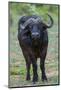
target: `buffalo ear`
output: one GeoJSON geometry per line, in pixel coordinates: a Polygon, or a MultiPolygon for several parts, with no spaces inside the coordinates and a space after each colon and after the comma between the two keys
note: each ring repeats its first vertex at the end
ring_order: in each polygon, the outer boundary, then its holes
{"type": "Polygon", "coordinates": [[[47,25],[45,24],[43,24],[43,29],[46,30],[47,29],[47,25]]]}

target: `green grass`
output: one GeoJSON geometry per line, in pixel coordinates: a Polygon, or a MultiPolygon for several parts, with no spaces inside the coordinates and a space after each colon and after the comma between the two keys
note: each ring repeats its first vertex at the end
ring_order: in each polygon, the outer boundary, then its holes
{"type": "Polygon", "coordinates": [[[46,65],[46,73],[48,78],[48,82],[42,82],[41,77],[41,71],[39,65],[39,58],[38,61],[38,69],[39,81],[35,84],[32,83],[32,72],[33,74],[32,69],[31,67],[31,79],[30,81],[26,81],[25,77],[26,79],[26,65],[22,52],[18,42],[17,35],[18,31],[17,33],[17,26],[18,28],[17,24],[19,17],[18,15],[17,17],[14,18],[16,18],[15,21],[14,25],[11,27],[10,28],[10,77],[9,75],[10,81],[10,87],[26,86],[41,85],[45,85],[58,84],[58,20],[56,15],[54,18],[54,22],[55,20],[54,25],[51,29],[48,29],[48,35],[49,39],[48,50],[46,58],[45,67],[46,65]]]}

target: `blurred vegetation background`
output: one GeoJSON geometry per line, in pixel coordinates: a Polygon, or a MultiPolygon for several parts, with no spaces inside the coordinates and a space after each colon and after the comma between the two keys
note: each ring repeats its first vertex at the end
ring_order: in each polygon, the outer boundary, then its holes
{"type": "MultiPolygon", "coordinates": [[[[41,72],[39,66],[39,59],[38,62],[38,68],[39,80],[35,85],[51,85],[58,84],[58,14],[59,10],[58,5],[53,5],[37,4],[28,3],[26,4],[27,3],[22,3],[10,2],[9,5],[9,25],[10,41],[10,66],[9,64],[10,68],[9,84],[10,88],[11,87],[29,86],[33,86],[34,84],[32,84],[32,81],[28,81],[28,82],[25,80],[26,76],[26,68],[25,61],[23,56],[22,51],[19,45],[17,37],[18,29],[18,22],[21,16],[28,15],[35,15],[42,16],[44,20],[48,21],[48,17],[44,14],[49,13],[51,15],[54,21],[54,24],[52,28],[50,29],[48,29],[48,35],[49,39],[48,50],[46,58],[46,63],[45,61],[46,65],[45,63],[46,67],[46,71],[48,79],[48,82],[42,82],[41,79],[41,72]]],[[[32,79],[32,75],[33,71],[32,73],[32,67],[31,70],[31,77],[32,79]]]]}
{"type": "MultiPolygon", "coordinates": [[[[10,15],[10,25],[14,24],[16,21],[14,20],[16,20],[22,16],[27,15],[36,15],[34,14],[41,16],[42,14],[42,16],[46,14],[47,13],[53,14],[55,17],[58,13],[58,6],[56,5],[50,5],[36,4],[32,4],[18,3],[10,3],[9,7],[10,9],[9,13],[10,15]]],[[[46,15],[45,18],[46,20],[46,15]]]]}

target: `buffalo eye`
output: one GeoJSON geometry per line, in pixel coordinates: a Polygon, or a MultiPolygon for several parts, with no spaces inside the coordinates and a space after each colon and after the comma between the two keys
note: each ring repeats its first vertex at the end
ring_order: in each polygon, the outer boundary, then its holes
{"type": "Polygon", "coordinates": [[[46,29],[45,25],[44,27],[43,25],[43,29],[46,29]]]}
{"type": "Polygon", "coordinates": [[[46,28],[46,25],[43,25],[43,29],[46,30],[47,26],[46,28]]]}

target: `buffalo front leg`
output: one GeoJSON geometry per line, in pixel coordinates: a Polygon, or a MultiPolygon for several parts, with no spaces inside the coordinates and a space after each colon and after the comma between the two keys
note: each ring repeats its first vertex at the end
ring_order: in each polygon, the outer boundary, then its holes
{"type": "Polygon", "coordinates": [[[37,70],[37,60],[36,59],[32,54],[30,58],[31,58],[31,59],[33,70],[33,82],[36,83],[34,82],[38,81],[38,77],[37,70]]]}
{"type": "Polygon", "coordinates": [[[26,49],[25,51],[24,49],[23,53],[25,60],[26,64],[26,68],[27,72],[26,75],[26,80],[30,80],[30,67],[31,63],[29,55],[26,49]]]}
{"type": "MultiPolygon", "coordinates": [[[[21,46],[22,50],[25,60],[26,64],[26,69],[27,71],[26,76],[26,80],[30,80],[30,66],[31,62],[30,61],[29,54],[30,53],[26,52],[30,50],[27,50],[26,45],[24,46],[22,45],[20,40],[19,39],[20,48],[21,46]]],[[[24,40],[23,42],[25,42],[24,40]]]]}
{"type": "Polygon", "coordinates": [[[45,71],[45,60],[47,51],[47,47],[46,49],[45,47],[41,54],[40,61],[40,66],[42,73],[42,81],[47,80],[47,77],[45,71]]]}
{"type": "Polygon", "coordinates": [[[31,63],[30,62],[26,62],[26,66],[27,70],[26,80],[30,80],[30,65],[31,63]]]}

